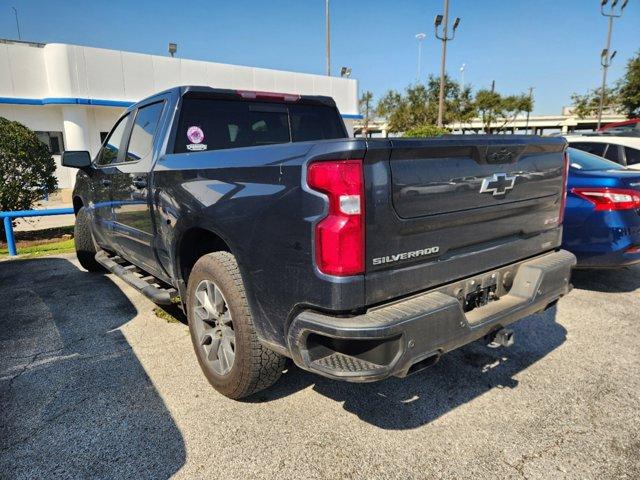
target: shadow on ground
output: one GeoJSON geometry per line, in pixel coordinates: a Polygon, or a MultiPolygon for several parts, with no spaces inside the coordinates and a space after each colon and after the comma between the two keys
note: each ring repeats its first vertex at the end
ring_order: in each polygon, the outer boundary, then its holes
{"type": "Polygon", "coordinates": [[[314,391],[343,403],[343,408],[365,421],[383,429],[410,429],[422,426],[494,388],[517,388],[518,382],[514,376],[548,354],[564,342],[566,338],[566,330],[555,321],[556,309],[552,308],[541,314],[530,316],[511,326],[516,334],[516,344],[509,348],[490,349],[479,341],[444,355],[437,365],[403,379],[392,378],[381,382],[366,384],[353,384],[329,380],[303,371],[292,365],[275,387],[257,395],[256,401],[270,401],[285,396],[312,385],[314,391]]]}
{"type": "MultiPolygon", "coordinates": [[[[0,429],[0,468],[14,477],[36,477],[51,473],[69,476],[146,477],[165,478],[179,470],[185,462],[184,441],[171,416],[129,344],[118,329],[136,315],[135,307],[108,277],[88,274],[63,258],[0,262],[0,281],[4,294],[0,301],[0,311],[7,312],[0,320],[0,399],[2,407],[2,425],[0,429]]],[[[556,309],[544,313],[529,317],[515,324],[516,344],[508,349],[490,349],[478,342],[445,355],[436,366],[404,379],[393,379],[371,384],[354,384],[332,381],[303,371],[292,365],[275,386],[250,400],[254,402],[268,402],[288,396],[310,386],[318,393],[334,400],[362,420],[385,429],[410,429],[419,427],[495,388],[514,388],[518,386],[516,375],[564,343],[567,331],[555,321],[556,309]]],[[[178,311],[169,310],[171,314],[184,321],[178,311]]]]}
{"type": "Polygon", "coordinates": [[[52,258],[0,262],[0,283],[2,290],[0,301],[0,471],[9,478],[79,477],[124,478],[167,478],[183,467],[186,457],[184,441],[169,412],[119,328],[137,314],[136,309],[123,293],[108,277],[84,272],[66,259],[52,258]]]}
{"type": "Polygon", "coordinates": [[[592,291],[609,293],[624,292],[632,292],[640,288],[640,265],[618,269],[580,269],[572,271],[572,282],[575,288],[592,291]]]}

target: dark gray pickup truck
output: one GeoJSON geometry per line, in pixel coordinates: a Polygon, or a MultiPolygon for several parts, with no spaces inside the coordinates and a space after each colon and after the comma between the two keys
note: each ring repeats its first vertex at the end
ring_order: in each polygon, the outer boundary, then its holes
{"type": "Polygon", "coordinates": [[[224,395],[239,399],[272,385],[280,376],[288,356],[301,368],[335,379],[363,382],[410,374],[434,363],[444,353],[480,338],[495,345],[509,345],[513,340],[508,324],[551,306],[570,290],[569,278],[574,256],[560,249],[567,166],[563,139],[515,136],[451,136],[419,140],[349,138],[337,109],[331,98],[182,86],[158,94],[129,107],[114,127],[94,160],[85,152],[65,151],[62,164],[79,169],[73,202],[77,217],[75,235],[78,260],[89,271],[112,271],[159,304],[180,303],[185,311],[198,360],[209,382],[224,395]]]}

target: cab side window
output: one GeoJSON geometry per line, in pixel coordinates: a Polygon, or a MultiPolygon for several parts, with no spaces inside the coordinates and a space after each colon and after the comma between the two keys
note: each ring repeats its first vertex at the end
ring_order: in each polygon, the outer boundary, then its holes
{"type": "Polygon", "coordinates": [[[127,149],[125,161],[136,161],[149,155],[152,151],[154,134],[156,130],[163,110],[164,102],[160,102],[142,107],[138,111],[133,125],[131,134],[127,149]]]}
{"type": "Polygon", "coordinates": [[[97,160],[97,165],[107,165],[117,161],[124,134],[125,133],[130,115],[128,114],[121,118],[104,143],[97,160]]]}

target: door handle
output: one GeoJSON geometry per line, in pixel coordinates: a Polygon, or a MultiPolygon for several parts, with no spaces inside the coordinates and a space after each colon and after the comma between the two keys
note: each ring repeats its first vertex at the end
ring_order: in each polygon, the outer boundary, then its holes
{"type": "Polygon", "coordinates": [[[101,183],[104,187],[108,187],[111,186],[112,183],[111,180],[107,179],[103,179],[102,178],[101,183]]]}
{"type": "Polygon", "coordinates": [[[135,177],[132,182],[135,187],[139,189],[143,189],[147,187],[147,184],[146,179],[145,179],[141,177],[135,177]]]}

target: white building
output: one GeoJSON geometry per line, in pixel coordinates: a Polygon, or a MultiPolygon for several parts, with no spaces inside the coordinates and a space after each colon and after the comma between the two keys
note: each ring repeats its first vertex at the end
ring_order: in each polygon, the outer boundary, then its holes
{"type": "Polygon", "coordinates": [[[60,189],[72,189],[76,171],[60,166],[60,153],[64,150],[89,150],[93,156],[97,153],[102,141],[124,109],[136,101],[168,88],[181,85],[203,85],[222,88],[330,96],[334,98],[350,133],[353,120],[362,118],[358,111],[358,85],[356,80],[351,79],[256,68],[63,44],[38,44],[0,39],[0,116],[20,122],[36,132],[49,145],[58,165],[57,173],[60,189]]]}

